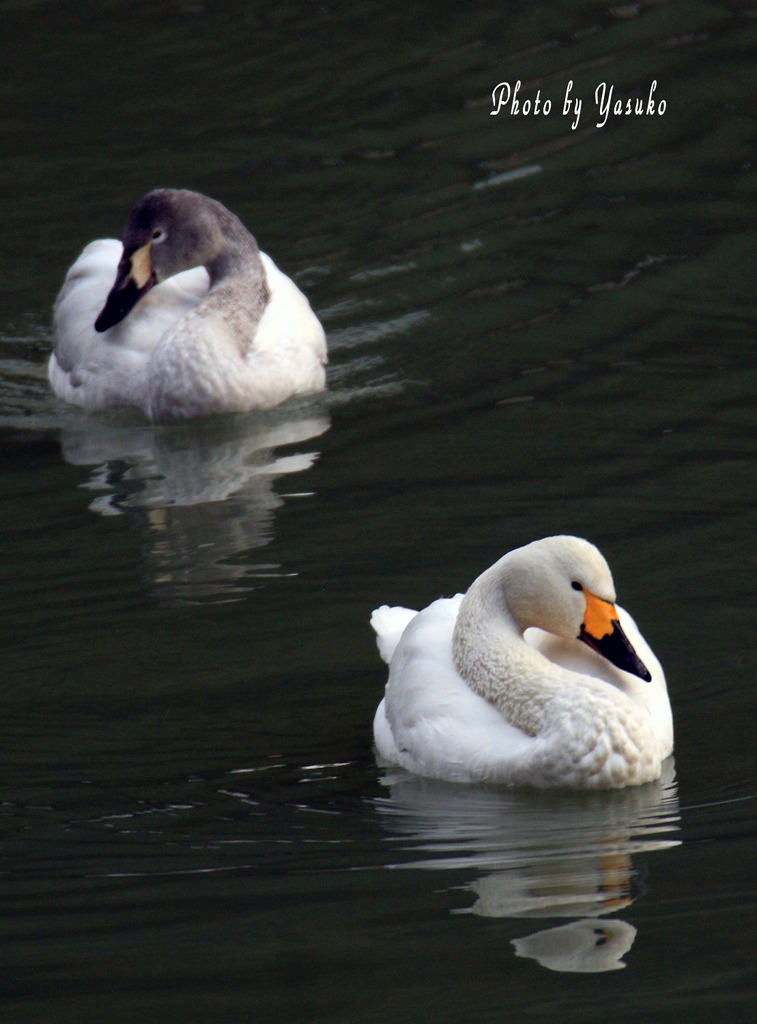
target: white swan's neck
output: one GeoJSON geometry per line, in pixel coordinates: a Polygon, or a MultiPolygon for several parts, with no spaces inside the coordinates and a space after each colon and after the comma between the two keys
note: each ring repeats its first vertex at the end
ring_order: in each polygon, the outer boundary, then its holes
{"type": "Polygon", "coordinates": [[[660,774],[652,723],[646,711],[617,689],[593,677],[557,665],[527,643],[522,635],[528,623],[517,621],[507,602],[507,568],[499,563],[476,580],[463,599],[453,631],[453,658],[457,672],[472,690],[496,706],[510,723],[537,740],[528,769],[528,778],[541,777],[542,784],[570,784],[593,787],[617,786],[650,781],[660,774]]]}
{"type": "Polygon", "coordinates": [[[515,620],[507,604],[501,574],[494,574],[490,569],[473,584],[463,599],[453,633],[453,656],[456,669],[470,687],[497,707],[511,723],[529,736],[537,736],[545,730],[551,701],[558,691],[564,670],[550,662],[523,639],[523,630],[515,620]]]}

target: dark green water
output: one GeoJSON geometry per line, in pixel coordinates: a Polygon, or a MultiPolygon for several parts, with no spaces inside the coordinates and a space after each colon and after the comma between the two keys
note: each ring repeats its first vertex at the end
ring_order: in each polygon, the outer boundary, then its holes
{"type": "Polygon", "coordinates": [[[0,1017],[11,1022],[243,1022],[753,1021],[754,1017],[754,425],[754,7],[735,3],[508,3],[443,12],[433,4],[78,3],[0,2],[4,217],[0,327],[2,873],[0,1017]],[[666,667],[676,720],[676,762],[663,786],[594,797],[549,796],[441,786],[381,772],[372,760],[371,719],[386,679],[367,622],[377,603],[417,605],[462,588],[505,550],[552,532],[575,532],[596,542],[610,559],[622,603],[631,609],[666,667]],[[156,429],[131,416],[87,417],[54,401],[46,386],[50,307],[66,268],[89,238],[118,234],[133,200],[157,184],[199,189],[228,204],[307,293],[330,335],[330,391],[268,414],[156,429]],[[600,82],[645,103],[655,80],[664,115],[613,115],[600,130],[593,95],[600,82]],[[552,99],[550,115],[491,114],[493,87],[521,80],[521,98],[552,99]],[[585,103],[575,131],[561,109],[568,82],[585,103]]]}

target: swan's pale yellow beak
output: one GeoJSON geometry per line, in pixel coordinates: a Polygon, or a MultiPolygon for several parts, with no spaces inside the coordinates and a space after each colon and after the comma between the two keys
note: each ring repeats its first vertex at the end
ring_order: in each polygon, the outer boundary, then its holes
{"type": "Polygon", "coordinates": [[[129,254],[124,253],[119,263],[115,282],[94,325],[97,332],[103,332],[121,321],[134,307],[141,297],[155,285],[157,281],[152,265],[151,249],[153,245],[151,241],[129,254]]]}
{"type": "Polygon", "coordinates": [[[614,604],[598,597],[587,590],[583,590],[586,603],[585,615],[578,638],[600,654],[621,670],[629,672],[646,681],[651,681],[651,675],[638,656],[620,625],[618,614],[614,604]]]}

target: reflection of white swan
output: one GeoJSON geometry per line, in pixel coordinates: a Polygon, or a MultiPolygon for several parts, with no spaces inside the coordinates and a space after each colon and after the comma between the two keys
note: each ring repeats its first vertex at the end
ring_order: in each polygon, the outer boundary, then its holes
{"type": "Polygon", "coordinates": [[[479,785],[465,786],[416,776],[399,769],[390,769],[383,781],[390,794],[374,801],[380,822],[389,835],[390,868],[446,872],[451,902],[459,903],[459,893],[474,897],[470,906],[450,906],[451,913],[493,918],[591,918],[589,930],[576,926],[540,940],[517,939],[519,952],[557,970],[614,970],[636,934],[631,925],[604,917],[629,906],[640,893],[634,856],[676,847],[679,814],[672,759],[667,759],[660,780],[638,787],[598,792],[561,793],[515,790],[479,785]],[[605,931],[592,935],[596,927],[605,931]]]}
{"type": "Polygon", "coordinates": [[[242,223],[218,202],[186,190],[158,189],[145,196],[130,212],[122,244],[108,238],[89,243],[69,271],[54,310],[54,350],[49,363],[49,379],[56,394],[90,411],[117,406],[137,406],[154,422],[169,422],[223,412],[270,408],[293,394],[322,389],[325,381],[326,342],[323,330],[301,290],[264,255],[242,223]]]}
{"type": "Polygon", "coordinates": [[[478,897],[472,907],[458,911],[484,917],[532,918],[553,917],[574,917],[587,914],[602,915],[619,911],[634,901],[634,868],[630,855],[623,851],[624,840],[623,836],[607,838],[607,850],[598,845],[593,856],[587,856],[584,850],[579,857],[567,855],[564,859],[551,858],[547,871],[542,864],[535,873],[531,869],[518,871],[509,870],[497,871],[477,879],[465,887],[478,897]]]}
{"type": "Polygon", "coordinates": [[[95,467],[84,487],[100,493],[89,506],[102,515],[126,514],[142,529],[148,573],[160,595],[174,599],[229,598],[261,577],[284,574],[280,566],[267,562],[256,564],[240,555],[268,544],[273,536],[273,514],[285,498],[273,488],[278,477],[303,471],[312,465],[318,455],[299,446],[329,429],[329,418],[323,413],[300,411],[285,406],[253,417],[229,417],[168,428],[145,426],[127,427],[85,420],[60,432],[63,455],[68,463],[95,467]]]}
{"type": "Polygon", "coordinates": [[[584,919],[512,940],[517,956],[535,959],[541,965],[558,972],[581,973],[597,973],[621,969],[627,965],[621,958],[632,946],[637,933],[636,928],[622,920],[600,920],[584,919]]]}
{"type": "Polygon", "coordinates": [[[542,787],[615,788],[640,784],[659,778],[662,761],[673,751],[672,718],[663,670],[629,614],[615,604],[615,592],[608,564],[594,546],[579,538],[561,536],[543,539],[508,553],[477,579],[464,596],[436,601],[420,614],[401,608],[380,607],[372,617],[382,655],[390,664],[389,679],[373,725],[379,759],[423,775],[457,781],[485,781],[542,787]]]}
{"type": "Polygon", "coordinates": [[[618,909],[632,898],[632,855],[679,845],[671,836],[678,828],[678,804],[672,758],[665,761],[661,779],[640,787],[592,793],[560,793],[513,790],[480,785],[466,787],[391,769],[383,781],[390,794],[375,801],[382,825],[392,835],[393,867],[476,871],[478,878],[505,875],[496,894],[491,884],[467,883],[466,888],[477,894],[478,902],[466,911],[488,916],[527,917],[564,916],[595,916],[618,909]]]}

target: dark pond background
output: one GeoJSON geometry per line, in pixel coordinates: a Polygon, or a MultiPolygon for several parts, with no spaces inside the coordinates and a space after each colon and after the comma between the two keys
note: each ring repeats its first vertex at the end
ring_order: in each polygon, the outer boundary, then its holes
{"type": "Polygon", "coordinates": [[[253,1022],[746,1021],[755,1017],[754,542],[754,62],[757,8],[746,2],[545,3],[532,0],[442,8],[430,3],[54,2],[0,1],[3,241],[0,257],[0,578],[2,582],[0,1016],[10,1022],[253,1022]],[[505,550],[552,532],[575,532],[597,542],[612,564],[621,600],[636,616],[666,667],[677,726],[675,762],[660,785],[610,795],[547,795],[432,784],[375,767],[370,724],[386,678],[367,621],[379,602],[417,605],[463,588],[505,550]],[[199,189],[228,204],[308,294],[329,333],[329,392],[264,414],[158,429],[127,413],[90,418],[53,400],[46,383],[51,304],[67,267],[90,238],[118,235],[131,202],[158,184],[199,189]],[[654,81],[658,114],[612,116],[597,129],[596,87],[646,104],[654,81]],[[521,81],[520,100],[551,100],[550,115],[491,114],[494,86],[521,81]],[[576,129],[561,111],[568,82],[584,106],[576,129]]]}

